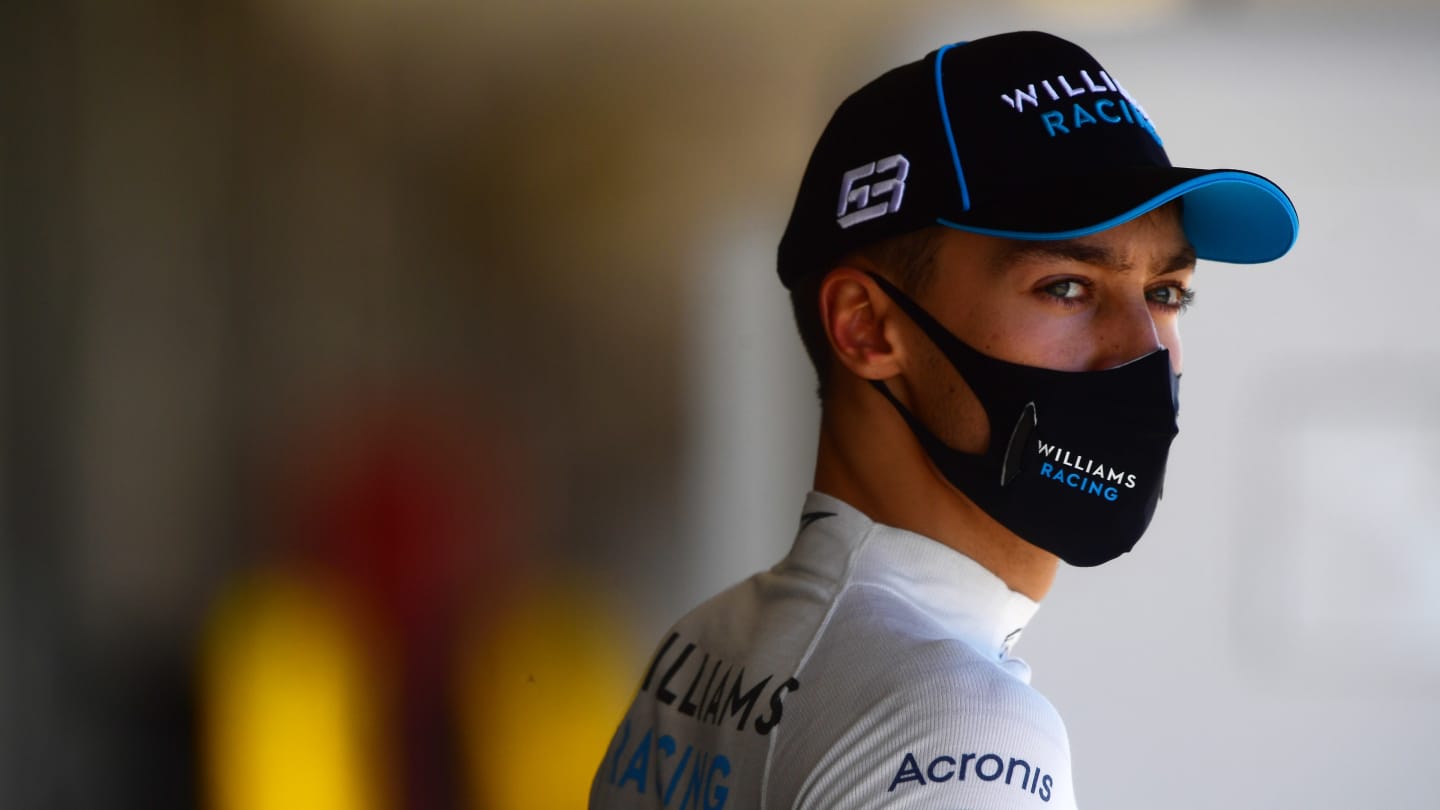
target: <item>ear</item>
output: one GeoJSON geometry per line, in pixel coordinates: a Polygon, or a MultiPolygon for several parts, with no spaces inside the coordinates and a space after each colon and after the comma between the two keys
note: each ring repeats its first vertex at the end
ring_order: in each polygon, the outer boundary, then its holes
{"type": "Polygon", "coordinates": [[[853,266],[840,266],[830,271],[821,283],[818,299],[821,319],[836,360],[860,378],[870,380],[889,379],[901,371],[902,353],[895,322],[896,309],[891,301],[865,272],[853,266]]]}

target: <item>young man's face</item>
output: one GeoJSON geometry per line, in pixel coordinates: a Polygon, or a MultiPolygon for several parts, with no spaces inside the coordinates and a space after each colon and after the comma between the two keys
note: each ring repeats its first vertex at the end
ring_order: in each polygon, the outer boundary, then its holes
{"type": "MultiPolygon", "coordinates": [[[[1095,235],[1064,241],[1012,241],[952,230],[942,234],[933,278],[916,300],[956,336],[985,354],[1016,363],[1064,371],[1102,370],[1129,362],[1164,346],[1178,375],[1182,361],[1178,319],[1188,297],[1196,259],[1173,208],[1163,209],[1095,235]]],[[[944,357],[915,330],[924,380],[914,378],[917,414],[953,447],[971,452],[982,452],[988,443],[988,428],[979,403],[944,357]]]]}

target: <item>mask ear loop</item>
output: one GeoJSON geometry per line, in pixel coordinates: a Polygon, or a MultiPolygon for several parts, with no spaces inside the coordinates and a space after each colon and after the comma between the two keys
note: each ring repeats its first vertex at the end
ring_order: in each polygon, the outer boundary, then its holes
{"type": "MultiPolygon", "coordinates": [[[[1038,423],[1035,405],[1032,401],[1026,405],[1012,431],[1004,456],[1000,477],[1000,486],[1004,487],[1013,481],[1022,471],[1022,463],[1029,438],[1038,423]]],[[[947,445],[931,432],[893,393],[883,381],[869,380],[870,384],[895,407],[932,458],[946,454],[956,454],[961,452],[947,445]]]]}
{"type": "MultiPolygon", "coordinates": [[[[1012,430],[1009,441],[1003,454],[1000,475],[1000,487],[1008,485],[1022,472],[1024,453],[1028,440],[1039,421],[1033,400],[1024,407],[1012,430]]],[[[881,288],[937,345],[958,343],[927,313],[884,278],[872,272],[868,273],[881,288]]],[[[932,451],[938,448],[951,453],[958,452],[941,441],[904,407],[883,382],[872,380],[871,384],[900,412],[922,444],[932,451]]],[[[974,353],[972,349],[961,344],[958,348],[974,353]]],[[[987,409],[987,418],[992,418],[987,409]]]]}
{"type": "Polygon", "coordinates": [[[916,437],[929,451],[939,447],[948,452],[958,452],[943,443],[898,399],[884,382],[880,380],[869,380],[870,384],[885,397],[900,414],[909,426],[916,437]]]}

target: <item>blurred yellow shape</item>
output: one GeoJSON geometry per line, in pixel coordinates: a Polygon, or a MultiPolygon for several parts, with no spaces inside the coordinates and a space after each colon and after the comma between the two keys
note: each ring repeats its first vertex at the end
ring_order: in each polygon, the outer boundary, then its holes
{"type": "Polygon", "coordinates": [[[621,625],[591,590],[571,582],[552,581],[531,587],[472,632],[460,659],[458,690],[464,713],[465,763],[474,808],[478,810],[571,810],[586,807],[590,783],[635,686],[629,667],[633,645],[621,625]]]}
{"type": "Polygon", "coordinates": [[[327,590],[300,577],[270,574],[240,586],[222,600],[212,618],[203,650],[201,696],[205,722],[205,749],[208,795],[215,810],[374,810],[382,806],[373,714],[378,696],[358,628],[327,590]]]}

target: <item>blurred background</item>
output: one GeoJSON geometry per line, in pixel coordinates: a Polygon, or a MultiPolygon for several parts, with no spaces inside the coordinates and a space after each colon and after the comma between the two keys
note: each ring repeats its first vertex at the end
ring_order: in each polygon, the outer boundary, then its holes
{"type": "Polygon", "coordinates": [[[0,353],[0,808],[552,808],[582,806],[592,770],[660,632],[687,607],[784,554],[809,480],[818,408],[772,257],[808,152],[834,105],[865,80],[947,42],[1027,26],[1082,42],[1146,105],[1177,164],[1250,168],[1276,178],[1298,203],[1302,238],[1288,258],[1260,269],[1202,265],[1187,328],[1185,406],[1165,506],[1136,552],[1100,570],[1066,570],[1018,650],[1068,722],[1081,806],[1115,808],[1440,807],[1440,347],[1430,238],[1440,226],[1440,7],[1422,1],[1136,0],[881,3],[389,0],[215,0],[205,3],[55,1],[8,4],[0,16],[0,353]]]}

